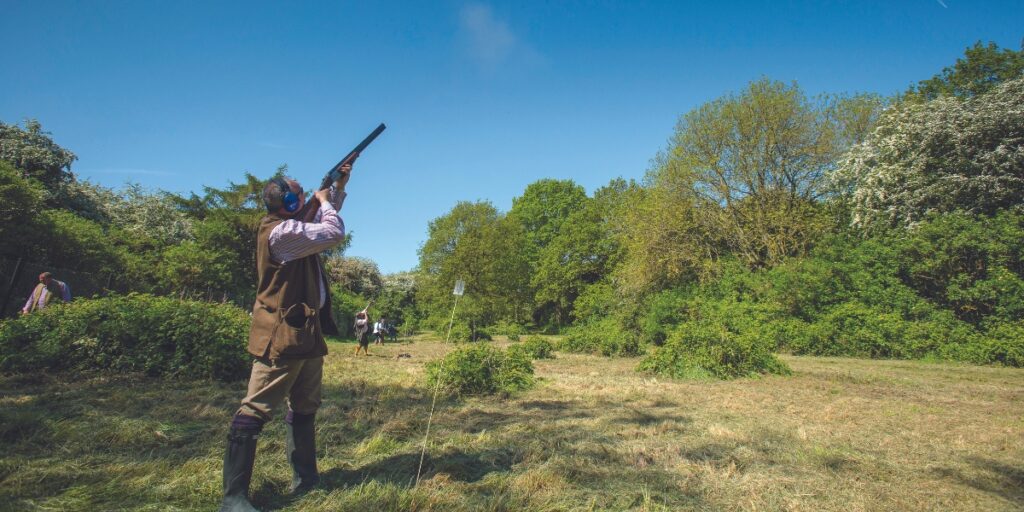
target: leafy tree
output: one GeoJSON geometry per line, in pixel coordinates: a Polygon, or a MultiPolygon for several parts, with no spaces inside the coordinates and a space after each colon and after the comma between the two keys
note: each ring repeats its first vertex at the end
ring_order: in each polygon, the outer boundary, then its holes
{"type": "Polygon", "coordinates": [[[34,213],[42,207],[44,192],[38,183],[25,178],[8,162],[0,160],[0,239],[5,241],[0,247],[0,256],[14,258],[25,256],[25,245],[29,245],[39,229],[34,213]]]}
{"type": "Polygon", "coordinates": [[[100,224],[77,216],[70,212],[62,210],[44,210],[37,215],[34,221],[36,231],[30,239],[22,241],[23,256],[34,258],[37,262],[73,270],[98,274],[106,274],[121,267],[119,253],[104,229],[100,224]]]}
{"type": "Polygon", "coordinates": [[[933,100],[943,96],[953,96],[961,98],[969,98],[985,93],[1001,83],[1024,76],[1024,51],[1001,49],[993,42],[983,45],[979,40],[975,45],[966,49],[964,57],[957,60],[952,66],[944,68],[942,72],[929,79],[920,82],[908,90],[906,97],[912,100],[933,100]]]}
{"type": "Polygon", "coordinates": [[[587,199],[585,190],[571,180],[542,179],[528,185],[522,196],[513,199],[513,205],[508,215],[513,220],[521,224],[524,229],[530,249],[530,255],[534,260],[538,252],[548,245],[561,231],[570,214],[581,209],[587,199]]]}
{"type": "Polygon", "coordinates": [[[383,289],[383,278],[376,263],[369,259],[356,257],[333,256],[325,260],[325,268],[332,282],[338,284],[341,288],[353,293],[369,298],[377,297],[383,289]]]}
{"type": "Polygon", "coordinates": [[[460,303],[460,315],[470,323],[475,335],[483,328],[502,319],[519,320],[528,304],[529,298],[529,272],[521,252],[526,239],[520,225],[505,218],[488,202],[459,202],[449,213],[430,222],[428,239],[420,249],[420,260],[417,281],[417,299],[430,323],[436,328],[447,323],[447,312],[452,301],[451,290],[456,280],[461,279],[466,282],[466,295],[460,303]]]}
{"type": "Polygon", "coordinates": [[[1024,195],[1024,116],[1019,115],[1024,107],[1024,78],[1009,81],[973,98],[942,97],[927,103],[907,102],[891,108],[882,118],[877,129],[867,140],[851,149],[843,158],[833,178],[836,187],[847,195],[853,206],[853,224],[863,228],[913,225],[933,213],[961,210],[975,214],[990,214],[1005,208],[1020,208],[1024,195]]]}
{"type": "Polygon", "coordinates": [[[630,198],[630,206],[624,215],[619,237],[625,252],[622,263],[615,270],[617,287],[631,296],[711,275],[715,262],[722,252],[721,243],[699,215],[697,199],[688,187],[669,174],[675,163],[668,163],[658,174],[651,176],[648,186],[630,198]]]}
{"type": "Polygon", "coordinates": [[[396,326],[414,327],[415,317],[417,313],[416,294],[416,274],[412,272],[400,272],[383,276],[383,291],[378,297],[375,308],[380,315],[388,319],[396,326]]]}
{"type": "Polygon", "coordinates": [[[175,244],[193,238],[193,221],[178,207],[173,195],[165,192],[150,192],[138,184],[128,184],[119,194],[109,194],[107,198],[102,198],[106,215],[112,224],[122,229],[131,236],[139,236],[150,237],[165,245],[175,244]]]}
{"type": "Polygon", "coordinates": [[[549,313],[549,317],[559,326],[568,324],[572,317],[574,303],[586,287],[599,282],[608,277],[620,253],[618,241],[612,231],[611,220],[616,213],[626,187],[625,182],[614,182],[611,186],[598,191],[593,199],[587,199],[579,209],[570,213],[564,222],[562,228],[541,251],[531,283],[536,291],[534,295],[536,307],[549,313]]]}
{"type": "MultiPolygon", "coordinates": [[[[537,324],[562,324],[566,321],[574,295],[571,290],[565,290],[569,296],[560,293],[572,278],[555,267],[563,257],[568,259],[571,243],[568,239],[573,235],[565,231],[575,231],[582,227],[569,220],[571,216],[584,210],[590,201],[584,188],[571,180],[542,179],[528,184],[521,197],[512,200],[512,207],[508,215],[510,221],[520,224],[526,240],[521,252],[531,276],[529,293],[535,306],[532,317],[537,324]],[[555,243],[559,247],[549,247],[555,243]]],[[[575,221],[593,222],[593,218],[578,215],[575,221]]]]}
{"type": "MultiPolygon", "coordinates": [[[[649,182],[665,190],[653,199],[675,203],[676,209],[697,208],[686,213],[688,239],[700,241],[713,234],[727,250],[738,255],[752,267],[772,265],[788,256],[805,253],[809,244],[827,225],[814,203],[827,195],[825,176],[848,145],[864,136],[881,102],[873,96],[807,98],[797,86],[763,79],[752,83],[738,95],[725,96],[702,105],[682,117],[667,152],[660,157],[649,182]]],[[[696,253],[704,255],[721,250],[706,246],[696,253]]]]}
{"type": "Polygon", "coordinates": [[[62,186],[74,180],[74,176],[71,172],[71,165],[77,158],[73,153],[61,147],[54,142],[48,132],[43,131],[40,123],[33,119],[24,120],[24,128],[0,122],[0,160],[8,161],[21,171],[25,177],[37,180],[51,191],[56,191],[62,186]]]}

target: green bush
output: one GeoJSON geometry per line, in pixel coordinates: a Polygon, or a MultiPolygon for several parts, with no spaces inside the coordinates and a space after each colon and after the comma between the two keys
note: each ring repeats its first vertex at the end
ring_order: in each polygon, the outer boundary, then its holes
{"type": "Polygon", "coordinates": [[[67,304],[56,305],[35,313],[0,323],[0,370],[20,372],[44,370],[94,370],[118,372],[142,372],[155,376],[180,376],[232,380],[242,378],[248,374],[251,358],[245,350],[250,320],[246,312],[232,305],[183,300],[145,295],[129,295],[77,300],[67,304]]]}
{"type": "Polygon", "coordinates": [[[522,350],[532,359],[554,359],[554,345],[548,340],[539,336],[534,335],[529,337],[523,342],[519,344],[511,346],[508,350],[522,350]]]}
{"type": "Polygon", "coordinates": [[[670,336],[664,346],[656,348],[653,352],[642,360],[637,370],[675,378],[715,378],[724,379],[754,376],[762,374],[776,374],[785,375],[790,373],[789,367],[773,354],[774,343],[752,332],[738,334],[719,322],[690,322],[680,325],[670,336]]]}
{"type": "Polygon", "coordinates": [[[529,356],[521,351],[502,351],[488,344],[476,344],[458,348],[448,354],[443,359],[427,363],[427,380],[430,387],[438,386],[447,393],[458,395],[475,395],[502,392],[509,393],[530,388],[534,385],[533,367],[529,356]]]}
{"type": "Polygon", "coordinates": [[[338,285],[335,284],[330,287],[332,303],[332,308],[341,336],[348,338],[354,337],[354,329],[355,315],[367,306],[367,300],[359,295],[349,291],[338,285]]]}
{"type": "Polygon", "coordinates": [[[511,322],[501,322],[486,329],[485,332],[492,336],[497,335],[504,335],[511,341],[519,341],[522,335],[526,332],[524,327],[519,324],[511,322]]]}
{"type": "Polygon", "coordinates": [[[599,354],[605,356],[632,356],[641,355],[644,351],[638,335],[623,328],[620,321],[614,318],[604,318],[571,328],[558,346],[559,350],[567,352],[599,354]]]}

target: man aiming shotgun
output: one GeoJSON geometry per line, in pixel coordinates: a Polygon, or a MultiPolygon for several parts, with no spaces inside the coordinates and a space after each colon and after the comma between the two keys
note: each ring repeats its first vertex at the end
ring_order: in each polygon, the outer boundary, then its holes
{"type": "Polygon", "coordinates": [[[224,497],[220,510],[224,512],[255,511],[248,498],[258,436],[265,422],[271,420],[275,413],[285,412],[287,456],[293,470],[291,492],[298,493],[311,489],[320,482],[316,461],[314,418],[320,405],[323,359],[327,352],[324,334],[338,334],[338,329],[331,314],[331,302],[327,279],[318,254],[343,242],[345,229],[339,213],[346,196],[345,188],[349,180],[353,164],[360,153],[385,127],[383,123],[329,172],[312,198],[307,203],[301,185],[291,178],[275,177],[264,186],[262,198],[268,214],[260,220],[256,242],[257,288],[247,351],[254,357],[247,393],[231,422],[223,470],[224,497]]]}

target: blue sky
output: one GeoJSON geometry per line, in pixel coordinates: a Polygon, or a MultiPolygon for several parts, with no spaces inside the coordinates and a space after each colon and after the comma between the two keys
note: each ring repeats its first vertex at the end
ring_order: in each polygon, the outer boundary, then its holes
{"type": "Polygon", "coordinates": [[[355,241],[347,254],[375,259],[385,273],[413,268],[430,220],[444,214],[459,200],[489,200],[505,211],[528,184],[542,178],[571,178],[591,192],[615,177],[641,178],[682,113],[764,76],[798,84],[807,92],[897,92],[953,63],[966,47],[981,39],[1017,50],[1024,35],[1024,2],[946,0],[758,2],[328,2],[200,2],[140,1],[65,2],[0,0],[0,120],[9,123],[37,117],[57,142],[80,157],[72,169],[80,176],[114,188],[130,180],[151,188],[185,193],[240,180],[244,171],[267,177],[282,163],[308,187],[381,121],[389,127],[356,165],[343,215],[355,241]]]}

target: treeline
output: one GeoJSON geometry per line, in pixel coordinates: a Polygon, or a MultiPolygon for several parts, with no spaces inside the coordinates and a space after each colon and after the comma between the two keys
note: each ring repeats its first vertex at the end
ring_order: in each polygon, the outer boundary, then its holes
{"type": "MultiPolygon", "coordinates": [[[[671,375],[737,375],[785,369],[772,354],[780,350],[803,354],[912,358],[932,357],[1021,366],[1024,362],[1024,216],[1024,53],[978,43],[950,67],[891,99],[866,93],[809,96],[797,85],[761,79],[684,114],[667,144],[641,182],[616,179],[590,194],[571,180],[544,179],[529,185],[505,213],[485,201],[458,203],[446,214],[431,221],[416,270],[383,276],[373,261],[345,256],[343,246],[325,256],[340,326],[351,325],[351,316],[373,299],[373,317],[386,316],[406,331],[447,328],[455,280],[467,282],[452,337],[466,340],[531,332],[564,333],[561,349],[616,355],[649,354],[642,367],[671,375]]],[[[35,120],[0,126],[0,260],[21,260],[96,276],[104,292],[140,293],[232,303],[247,311],[253,301],[255,225],[264,212],[259,197],[265,179],[245,173],[240,182],[185,196],[130,185],[116,191],[77,179],[71,169],[76,155],[56,144],[35,120]]]]}
{"type": "Polygon", "coordinates": [[[413,316],[432,329],[447,326],[454,280],[465,279],[467,294],[460,304],[461,337],[472,338],[534,330],[566,334],[561,349],[616,355],[650,354],[643,367],[675,375],[738,375],[761,371],[785,371],[770,354],[778,350],[801,354],[946,359],[1024,366],[1024,90],[1024,53],[978,43],[951,67],[890,99],[871,94],[807,96],[798,85],[762,79],[686,113],[641,183],[616,179],[589,195],[571,180],[543,180],[530,184],[505,213],[485,201],[460,203],[429,224],[429,238],[421,248],[413,316]]]}

